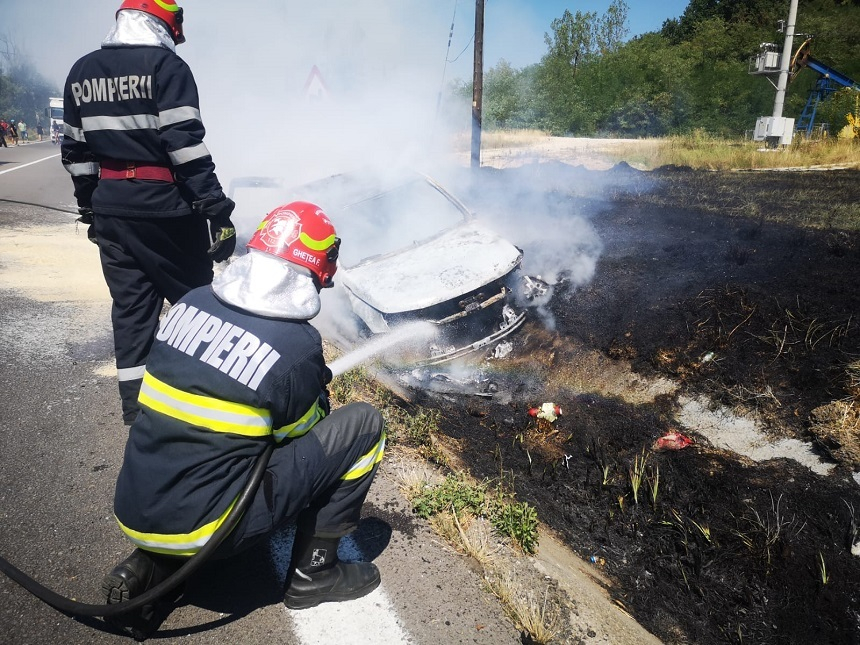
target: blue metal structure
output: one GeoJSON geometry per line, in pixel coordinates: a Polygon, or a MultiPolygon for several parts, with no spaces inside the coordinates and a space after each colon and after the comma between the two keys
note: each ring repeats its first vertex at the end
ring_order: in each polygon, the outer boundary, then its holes
{"type": "Polygon", "coordinates": [[[860,92],[860,85],[852,79],[810,56],[809,52],[810,38],[801,45],[793,58],[791,73],[792,79],[802,69],[806,67],[818,73],[819,77],[814,87],[810,90],[806,104],[796,124],[796,131],[804,134],[807,138],[811,137],[814,128],[816,112],[820,103],[825,100],[833,93],[843,88],[850,88],[860,92]]]}

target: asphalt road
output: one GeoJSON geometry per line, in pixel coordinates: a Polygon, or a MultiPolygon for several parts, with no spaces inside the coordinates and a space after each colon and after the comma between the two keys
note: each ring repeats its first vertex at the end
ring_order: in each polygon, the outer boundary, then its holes
{"type": "MultiPolygon", "coordinates": [[[[0,324],[5,342],[0,343],[0,554],[47,587],[84,603],[100,603],[98,588],[102,575],[131,551],[112,517],[112,495],[127,433],[122,424],[113,368],[109,316],[110,304],[98,263],[97,251],[76,228],[71,182],[59,162],[59,148],[46,141],[0,150],[0,324]]],[[[364,599],[297,612],[288,611],[280,601],[290,538],[288,529],[274,537],[266,547],[227,563],[207,565],[190,583],[184,600],[168,618],[155,638],[164,643],[364,644],[519,643],[521,637],[466,562],[436,539],[426,525],[412,516],[395,482],[399,456],[390,454],[374,484],[358,532],[344,545],[348,555],[357,551],[374,560],[382,571],[382,587],[364,599]]],[[[99,620],[72,620],[49,607],[0,574],[0,642],[8,644],[130,643],[130,639],[107,632],[99,620]]]]}

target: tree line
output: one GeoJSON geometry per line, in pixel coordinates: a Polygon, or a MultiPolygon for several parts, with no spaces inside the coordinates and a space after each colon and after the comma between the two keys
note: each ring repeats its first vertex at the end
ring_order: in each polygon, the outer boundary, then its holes
{"type": "Polygon", "coordinates": [[[41,123],[46,127],[49,123],[44,111],[49,104],[49,98],[53,96],[61,96],[56,88],[39,73],[29,58],[20,51],[9,36],[0,35],[0,117],[17,121],[23,120],[31,126],[41,123]]]}
{"type": "MultiPolygon", "coordinates": [[[[518,70],[503,60],[484,73],[482,119],[485,128],[536,128],[558,135],[643,137],[702,132],[716,136],[739,136],[752,129],[758,116],[771,116],[776,88],[764,77],[749,74],[750,60],[758,51],[760,43],[773,42],[781,53],[785,35],[777,31],[779,21],[787,21],[791,0],[692,0],[680,18],[665,21],[660,31],[642,34],[628,40],[628,4],[622,0],[613,0],[605,14],[567,11],[552,22],[544,38],[548,49],[539,63],[518,70]]],[[[852,79],[860,82],[860,0],[801,0],[797,14],[794,49],[810,36],[813,57],[852,79]]],[[[857,91],[846,90],[836,93],[817,110],[816,123],[829,122],[833,133],[846,123],[846,113],[857,113],[857,91]]],[[[814,71],[801,68],[788,85],[783,116],[798,118],[819,75],[814,71]]],[[[454,93],[471,98],[472,83],[455,82],[454,93]]]]}

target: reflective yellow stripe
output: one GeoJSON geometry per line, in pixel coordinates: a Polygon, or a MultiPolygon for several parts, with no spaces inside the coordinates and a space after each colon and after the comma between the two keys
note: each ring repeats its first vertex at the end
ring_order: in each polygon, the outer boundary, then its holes
{"type": "Polygon", "coordinates": [[[155,0],[156,4],[163,9],[170,12],[177,12],[179,8],[175,3],[171,4],[166,3],[161,0],[155,0]]]}
{"type": "Polygon", "coordinates": [[[311,407],[300,419],[293,423],[274,430],[273,433],[276,440],[280,441],[285,438],[295,438],[305,434],[319,421],[323,418],[324,414],[319,405],[319,401],[316,401],[311,407]]]}
{"type": "Polygon", "coordinates": [[[262,437],[271,435],[272,420],[269,411],[251,406],[185,392],[169,385],[159,380],[147,371],[144,375],[139,397],[140,404],[165,415],[183,422],[215,432],[230,433],[253,437],[262,437]]]}
{"type": "Polygon", "coordinates": [[[302,231],[299,236],[300,241],[309,248],[316,251],[323,251],[334,245],[336,236],[333,234],[322,240],[316,240],[312,238],[304,232],[302,231]]]}
{"type": "Polygon", "coordinates": [[[342,478],[344,480],[352,480],[357,479],[370,472],[375,465],[382,459],[386,440],[386,436],[384,432],[380,439],[372,449],[358,460],[342,478]]]}
{"type": "Polygon", "coordinates": [[[167,534],[147,533],[136,531],[124,525],[117,519],[118,524],[125,535],[137,546],[148,551],[169,555],[184,556],[191,556],[201,549],[225,520],[235,504],[235,499],[223,514],[215,520],[189,533],[183,534],[167,534]]]}

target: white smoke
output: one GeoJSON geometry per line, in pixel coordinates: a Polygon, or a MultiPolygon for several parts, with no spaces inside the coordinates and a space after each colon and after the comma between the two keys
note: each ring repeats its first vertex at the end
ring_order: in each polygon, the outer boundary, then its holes
{"type": "MultiPolygon", "coordinates": [[[[471,126],[471,105],[448,102],[448,84],[455,78],[471,78],[474,2],[428,2],[421,0],[330,0],[313,4],[296,0],[267,0],[239,4],[222,0],[179,0],[184,9],[187,42],[176,49],[194,73],[200,95],[201,111],[207,130],[206,141],[225,191],[234,180],[245,177],[275,177],[290,187],[343,171],[376,169],[380,172],[403,166],[432,167],[451,161],[452,133],[469,134],[471,126]],[[450,50],[447,44],[455,5],[457,20],[450,50]],[[446,57],[460,54],[457,64],[446,62],[446,57]]],[[[519,198],[537,192],[533,185],[518,186],[508,178],[495,188],[497,194],[483,198],[482,219],[525,251],[524,270],[553,284],[563,278],[582,285],[592,278],[602,246],[586,218],[573,209],[563,212],[549,205],[519,198]]],[[[61,86],[74,60],[97,47],[112,26],[120,0],[101,0],[71,5],[65,0],[40,0],[38,17],[29,13],[34,3],[0,0],[6,23],[24,26],[15,33],[18,44],[32,55],[41,72],[61,86]]],[[[506,24],[526,25],[522,10],[509,1],[487,6],[485,67],[503,58],[511,59],[518,38],[507,38],[493,50],[498,34],[510,33],[506,24]]],[[[281,204],[275,193],[268,202],[245,204],[237,196],[237,228],[247,233],[272,209],[281,204]]],[[[357,246],[361,240],[344,241],[357,246]]]]}
{"type": "Polygon", "coordinates": [[[621,190],[630,179],[613,172],[590,171],[556,163],[540,163],[536,158],[533,163],[500,171],[486,169],[478,182],[455,175],[447,177],[481,219],[524,251],[522,270],[526,275],[538,277],[550,286],[545,293],[526,299],[524,292],[514,288],[520,306],[532,309],[550,330],[555,330],[555,321],[549,307],[562,282],[566,284],[569,293],[592,281],[603,249],[603,243],[590,220],[599,213],[595,209],[605,208],[607,195],[612,191],[621,190]]]}
{"type": "MultiPolygon", "coordinates": [[[[194,70],[201,97],[201,110],[208,129],[207,141],[225,186],[233,177],[253,175],[278,176],[294,185],[353,168],[415,163],[423,157],[444,148],[450,128],[436,113],[446,55],[447,22],[427,2],[384,3],[360,0],[334,3],[267,2],[245,11],[225,29],[223,13],[211,10],[188,13],[188,43],[179,50],[194,70]],[[198,47],[193,38],[218,32],[224,36],[215,47],[198,47]]],[[[469,122],[465,112],[460,127],[469,122]]]]}

